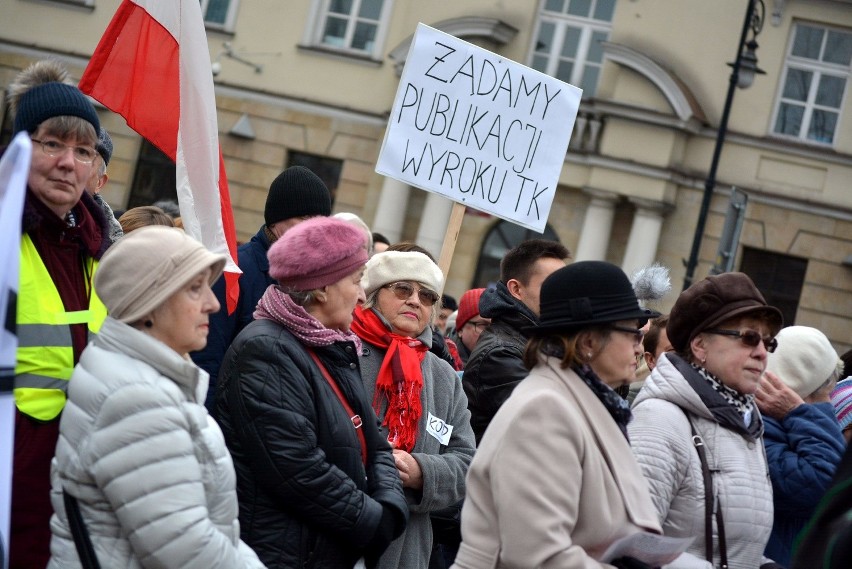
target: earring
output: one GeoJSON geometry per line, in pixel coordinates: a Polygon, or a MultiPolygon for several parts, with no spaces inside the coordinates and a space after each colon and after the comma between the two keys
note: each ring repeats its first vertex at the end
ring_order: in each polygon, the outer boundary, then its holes
{"type": "Polygon", "coordinates": [[[592,352],[589,352],[587,355],[587,359],[590,360],[592,359],[592,354],[593,356],[592,352]]]}
{"type": "Polygon", "coordinates": [[[153,326],[153,321],[149,319],[147,320],[145,320],[144,323],[143,323],[146,328],[152,328],[153,326]]]}

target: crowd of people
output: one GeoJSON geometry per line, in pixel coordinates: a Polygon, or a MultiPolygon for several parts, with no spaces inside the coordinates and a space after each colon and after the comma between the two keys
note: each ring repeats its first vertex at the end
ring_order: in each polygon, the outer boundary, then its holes
{"type": "Polygon", "coordinates": [[[101,196],[114,146],[94,108],[58,63],[45,60],[21,72],[10,89],[15,131],[29,134],[33,147],[21,232],[21,276],[15,322],[19,342],[14,384],[16,410],[11,519],[10,568],[77,567],[483,569],[500,567],[670,569],[840,568],[852,565],[852,456],[852,357],[840,357],[824,333],[812,327],[788,325],[743,272],[709,276],[680,293],[668,315],[645,307],[635,284],[618,266],[602,261],[571,261],[568,249],[556,242],[531,238],[506,251],[496,284],[463,292],[458,301],[444,292],[445,276],[429,252],[413,243],[391,243],[352,213],[332,214],[331,194],[318,176],[303,166],[287,167],[269,186],[262,227],[237,252],[242,275],[236,312],[227,313],[223,278],[224,256],[211,253],[182,230],[178,211],[166,202],[115,213],[101,196]],[[665,556],[652,549],[610,550],[637,535],[674,548],[665,556]]]}

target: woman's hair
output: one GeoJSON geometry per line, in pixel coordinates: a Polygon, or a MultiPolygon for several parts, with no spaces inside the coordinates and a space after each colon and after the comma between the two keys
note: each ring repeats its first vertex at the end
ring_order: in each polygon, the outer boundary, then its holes
{"type": "Polygon", "coordinates": [[[319,293],[319,289],[313,289],[315,290],[303,291],[284,291],[296,304],[304,308],[306,308],[315,302],[319,293]]]}
{"type": "Polygon", "coordinates": [[[568,331],[562,334],[553,334],[542,336],[533,336],[528,342],[523,357],[523,362],[527,369],[533,369],[540,361],[541,352],[547,353],[562,354],[559,367],[566,369],[572,366],[581,366],[586,363],[579,351],[578,345],[583,336],[590,334],[597,335],[601,341],[601,349],[609,343],[611,330],[608,329],[606,324],[601,325],[593,325],[572,331],[568,331]]]}
{"type": "Polygon", "coordinates": [[[164,212],[160,208],[153,206],[141,206],[128,210],[122,214],[118,220],[124,233],[127,234],[142,227],[156,225],[174,227],[174,223],[171,217],[164,212]]]}

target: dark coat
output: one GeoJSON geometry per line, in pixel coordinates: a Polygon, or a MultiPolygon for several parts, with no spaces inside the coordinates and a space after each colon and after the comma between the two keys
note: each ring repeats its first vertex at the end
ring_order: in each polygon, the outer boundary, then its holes
{"type": "Polygon", "coordinates": [[[520,381],[530,373],[523,363],[523,355],[528,338],[520,329],[537,323],[537,318],[527,306],[511,295],[503,283],[498,283],[496,288],[485,291],[479,300],[480,316],[492,319],[491,325],[482,334],[466,364],[462,378],[471,416],[471,424],[478,444],[494,415],[520,381]]]}
{"type": "Polygon", "coordinates": [[[252,239],[238,248],[238,265],[243,272],[239,279],[239,295],[237,307],[230,316],[227,311],[226,292],[224,276],[218,279],[212,288],[220,304],[220,311],[210,315],[208,340],[205,349],[191,353],[192,360],[210,375],[210,384],[206,405],[213,415],[215,414],[214,401],[220,366],[227,350],[240,331],[252,321],[256,305],[269,285],[276,284],[276,280],[269,276],[269,265],[267,253],[271,244],[262,227],[252,239]]]}
{"type": "Polygon", "coordinates": [[[774,511],[774,525],[764,554],[785,567],[789,566],[793,544],[798,533],[804,528],[830,484],[843,455],[846,445],[831,403],[801,404],[780,421],[764,415],[765,430],[764,441],[773,489],[774,511]]]}
{"type": "Polygon", "coordinates": [[[409,513],[389,444],[379,433],[378,422],[363,387],[354,343],[340,343],[314,349],[356,413],[361,416],[368,450],[367,468],[362,464],[360,443],[348,414],[301,342],[285,328],[270,320],[257,320],[248,325],[233,342],[223,361],[217,407],[219,420],[236,468],[242,538],[269,568],[315,567],[351,568],[367,547],[379,526],[384,506],[392,510],[399,522],[396,535],[402,532],[409,513]]]}

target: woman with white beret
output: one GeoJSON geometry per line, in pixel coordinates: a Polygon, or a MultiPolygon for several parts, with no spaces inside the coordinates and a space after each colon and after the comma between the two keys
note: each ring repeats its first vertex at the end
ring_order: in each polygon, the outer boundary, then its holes
{"type": "Polygon", "coordinates": [[[457,503],[465,496],[465,477],[475,449],[475,442],[462,384],[451,365],[429,351],[432,341],[432,325],[440,308],[440,292],[444,279],[441,269],[426,255],[415,251],[388,251],[374,255],[367,263],[362,281],[367,301],[355,310],[352,329],[364,343],[360,359],[363,381],[382,425],[382,432],[394,448],[394,457],[411,514],[407,529],[382,555],[378,567],[385,569],[425,568],[429,561],[432,544],[430,513],[457,503]]]}
{"type": "Polygon", "coordinates": [[[781,330],[776,336],[778,344],[774,353],[769,354],[767,368],[756,396],[757,405],[763,415],[765,427],[764,441],[773,489],[774,523],[764,555],[784,566],[789,566],[795,539],[811,517],[818,503],[828,488],[845,451],[845,442],[829,397],[842,371],[842,363],[827,337],[818,329],[805,326],[791,326],[781,330]]]}

